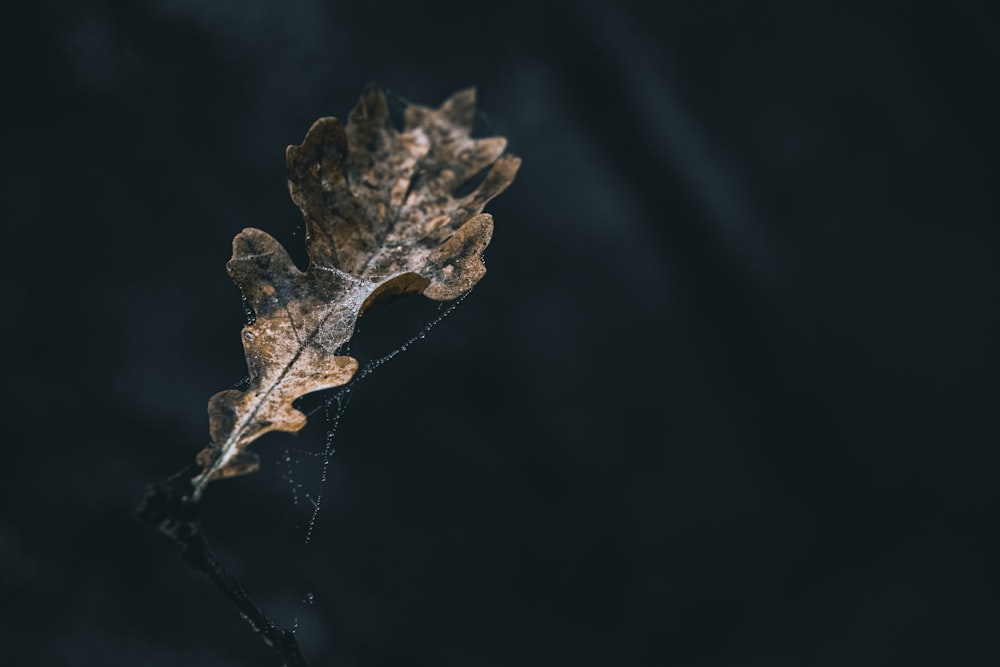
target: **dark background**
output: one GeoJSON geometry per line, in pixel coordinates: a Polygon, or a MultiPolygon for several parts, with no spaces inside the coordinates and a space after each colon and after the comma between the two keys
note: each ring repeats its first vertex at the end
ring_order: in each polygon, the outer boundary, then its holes
{"type": "MultiPolygon", "coordinates": [[[[435,105],[457,89],[476,85],[487,122],[525,162],[514,186],[487,207],[497,221],[485,280],[426,338],[358,385],[342,421],[312,542],[304,544],[309,512],[282,477],[284,447],[322,450],[326,427],[319,413],[301,435],[270,434],[257,443],[264,470],[208,489],[205,525],[220,555],[267,612],[297,632],[314,665],[997,665],[996,428],[997,183],[996,24],[971,4],[921,11],[872,3],[821,9],[812,3],[689,2],[644,9],[641,3],[476,3],[140,0],[80,3],[47,0],[5,10],[2,211],[3,460],[0,469],[0,663],[7,665],[275,666],[278,662],[210,583],[184,565],[172,544],[131,515],[147,484],[180,469],[207,441],[206,400],[243,377],[240,296],[224,274],[232,237],[245,226],[263,227],[303,259],[301,218],[286,194],[284,152],[320,115],[344,116],[370,80],[419,103],[435,105]]],[[[393,349],[438,311],[413,298],[366,317],[358,345],[372,354],[393,349]]],[[[306,457],[291,477],[315,494],[322,462],[306,457]]]]}

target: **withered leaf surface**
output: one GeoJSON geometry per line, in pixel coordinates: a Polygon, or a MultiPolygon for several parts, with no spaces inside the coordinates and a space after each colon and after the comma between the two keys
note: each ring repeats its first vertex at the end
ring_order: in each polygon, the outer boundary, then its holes
{"type": "Polygon", "coordinates": [[[475,113],[475,92],[471,89],[456,93],[437,109],[408,105],[402,133],[392,126],[384,93],[370,87],[350,114],[346,127],[330,116],[314,123],[300,146],[289,146],[286,153],[291,197],[305,218],[309,269],[302,273],[275,239],[259,229],[247,228],[235,237],[227,271],[256,313],[256,321],[241,331],[250,376],[247,390],[222,390],[209,400],[211,444],[199,453],[200,474],[192,480],[196,500],[210,481],[257,470],[257,456],[245,448],[268,431],[299,431],[307,418],[291,404],[303,394],[347,384],[358,369],[357,359],[336,353],[351,338],[357,318],[368,307],[401,294],[420,292],[433,300],[448,301],[470,290],[486,271],[480,255],[492,237],[492,216],[481,213],[484,205],[510,185],[521,161],[504,153],[507,141],[501,137],[474,139],[469,136],[475,113]]]}

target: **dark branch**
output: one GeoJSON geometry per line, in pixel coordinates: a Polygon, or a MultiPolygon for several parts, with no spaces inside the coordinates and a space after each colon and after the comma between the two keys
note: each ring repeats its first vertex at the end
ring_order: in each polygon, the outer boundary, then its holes
{"type": "Polygon", "coordinates": [[[212,551],[206,538],[198,516],[198,505],[190,500],[191,487],[186,474],[180,474],[149,487],[143,500],[136,512],[139,518],[155,527],[178,545],[185,561],[194,568],[211,579],[234,604],[253,629],[260,634],[263,641],[280,655],[286,667],[309,667],[292,632],[277,627],[253,602],[240,584],[225,568],[212,551]]]}

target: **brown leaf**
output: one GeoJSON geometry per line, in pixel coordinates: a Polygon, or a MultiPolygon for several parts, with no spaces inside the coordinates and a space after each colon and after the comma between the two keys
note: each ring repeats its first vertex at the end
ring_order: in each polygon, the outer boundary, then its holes
{"type": "Polygon", "coordinates": [[[217,392],[209,401],[211,444],[197,456],[202,472],[193,479],[196,500],[210,481],[256,471],[257,457],[245,447],[267,431],[299,431],[307,418],[291,404],[305,393],[346,385],[359,367],[356,359],[336,353],[351,338],[357,318],[369,307],[402,294],[421,292],[431,300],[451,300],[470,290],[486,271],[480,255],[492,237],[492,217],[481,212],[485,204],[510,185],[521,161],[504,153],[507,141],[501,137],[473,139],[469,135],[475,112],[475,92],[471,89],[454,94],[438,110],[414,105],[407,107],[403,132],[391,126],[385,96],[376,88],[367,89],[343,127],[335,118],[322,118],[312,125],[301,146],[289,146],[286,153],[291,197],[305,216],[309,270],[300,272],[278,241],[259,229],[244,229],[234,240],[228,272],[256,313],[256,321],[242,332],[250,380],[248,389],[217,392]]]}

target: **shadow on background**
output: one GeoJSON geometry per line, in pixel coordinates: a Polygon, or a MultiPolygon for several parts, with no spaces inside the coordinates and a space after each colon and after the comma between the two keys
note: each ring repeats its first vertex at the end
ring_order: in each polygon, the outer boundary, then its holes
{"type": "MultiPolygon", "coordinates": [[[[313,540],[304,544],[309,502],[294,498],[281,457],[287,448],[321,451],[326,429],[318,414],[299,437],[276,434],[259,441],[264,471],[208,490],[206,527],[222,557],[269,614],[297,631],[314,665],[842,665],[987,664],[996,622],[996,550],[987,546],[996,511],[995,260],[996,44],[985,18],[971,9],[921,13],[872,6],[826,10],[714,2],[664,9],[610,2],[558,8],[541,3],[459,4],[153,0],[74,3],[49,0],[18,8],[3,28],[9,99],[4,110],[3,400],[7,417],[0,525],[0,663],[15,665],[275,665],[275,660],[226,602],[131,512],[148,484],[186,465],[207,440],[206,400],[243,377],[240,298],[224,273],[232,237],[245,226],[261,227],[281,240],[304,268],[301,218],[286,194],[283,152],[320,116],[346,114],[369,80],[429,106],[462,87],[477,85],[481,110],[525,163],[514,186],[487,207],[497,221],[485,280],[432,334],[358,386],[341,423],[313,540]]],[[[403,341],[437,311],[420,301],[405,301],[366,317],[359,345],[375,354],[403,341]]],[[[302,454],[290,477],[316,494],[319,465],[302,454]]]]}

